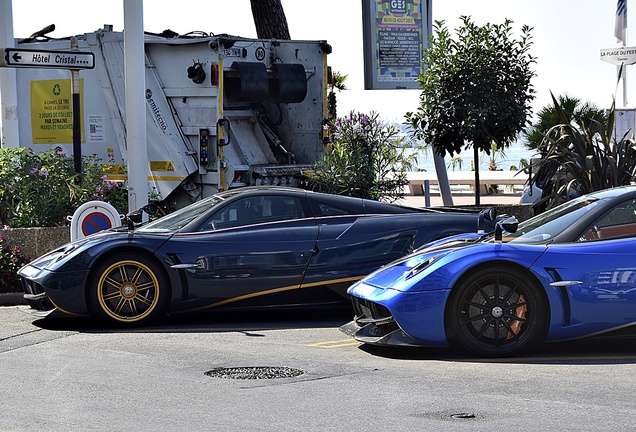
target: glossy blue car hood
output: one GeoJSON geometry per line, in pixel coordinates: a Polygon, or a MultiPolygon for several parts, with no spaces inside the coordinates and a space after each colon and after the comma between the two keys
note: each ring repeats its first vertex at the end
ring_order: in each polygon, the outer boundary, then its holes
{"type": "Polygon", "coordinates": [[[477,244],[482,236],[475,234],[460,234],[435,241],[423,246],[413,253],[382,268],[364,278],[360,283],[373,286],[379,288],[389,289],[391,288],[398,289],[412,278],[416,276],[422,271],[441,258],[454,250],[477,244]]]}

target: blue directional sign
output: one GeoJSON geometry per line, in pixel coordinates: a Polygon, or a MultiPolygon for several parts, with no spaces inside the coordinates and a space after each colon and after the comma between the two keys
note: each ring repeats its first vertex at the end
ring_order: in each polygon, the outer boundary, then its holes
{"type": "Polygon", "coordinates": [[[49,68],[72,69],[94,69],[94,55],[92,52],[70,51],[50,51],[14,48],[4,48],[4,54],[0,59],[0,66],[11,67],[28,67],[49,68]]]}

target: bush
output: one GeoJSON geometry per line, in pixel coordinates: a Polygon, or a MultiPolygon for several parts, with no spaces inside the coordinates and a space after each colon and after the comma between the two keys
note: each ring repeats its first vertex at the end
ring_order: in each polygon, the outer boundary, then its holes
{"type": "Polygon", "coordinates": [[[408,149],[403,146],[404,138],[400,136],[400,131],[394,126],[381,123],[376,112],[369,115],[351,112],[347,117],[337,119],[328,125],[332,142],[326,153],[314,166],[308,177],[312,189],[329,193],[379,200],[394,201],[404,196],[404,188],[408,183],[406,172],[411,169],[415,156],[407,154],[408,149]]]}
{"type": "Polygon", "coordinates": [[[2,181],[0,187],[0,224],[13,228],[26,227],[51,227],[68,225],[67,216],[72,215],[81,204],[93,200],[102,200],[108,202],[124,214],[127,208],[127,190],[125,184],[109,181],[101,175],[101,161],[94,156],[83,156],[83,172],[81,178],[74,170],[73,162],[59,148],[36,154],[29,148],[0,148],[0,177],[2,181]]]}
{"type": "Polygon", "coordinates": [[[540,146],[544,155],[537,165],[534,180],[542,190],[542,198],[535,206],[535,215],[556,206],[572,197],[618,186],[629,185],[636,177],[636,142],[626,136],[613,138],[616,111],[614,104],[609,111],[606,124],[593,118],[574,117],[572,121],[557,99],[552,95],[554,107],[559,123],[547,131],[540,146]]]}
{"type": "Polygon", "coordinates": [[[30,259],[22,255],[21,250],[16,246],[11,246],[6,243],[6,239],[0,235],[0,293],[17,292],[21,291],[22,289],[17,271],[24,265],[28,263],[30,259]]]}

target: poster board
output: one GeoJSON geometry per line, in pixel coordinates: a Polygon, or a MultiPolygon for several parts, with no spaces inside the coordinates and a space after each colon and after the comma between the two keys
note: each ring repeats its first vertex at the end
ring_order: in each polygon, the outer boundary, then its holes
{"type": "Polygon", "coordinates": [[[418,77],[426,67],[422,62],[422,55],[427,46],[432,30],[431,0],[362,0],[365,90],[382,89],[419,89],[418,77]]]}

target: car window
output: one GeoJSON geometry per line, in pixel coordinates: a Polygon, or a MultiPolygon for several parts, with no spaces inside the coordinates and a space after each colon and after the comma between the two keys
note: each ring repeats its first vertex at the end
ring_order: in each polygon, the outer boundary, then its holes
{"type": "Polygon", "coordinates": [[[541,243],[550,241],[569,227],[599,204],[599,200],[592,197],[579,197],[527,220],[519,224],[517,231],[511,234],[506,234],[504,242],[531,243],[541,243]]]}
{"type": "Polygon", "coordinates": [[[215,195],[208,198],[201,200],[149,223],[139,228],[138,232],[149,232],[162,233],[171,232],[182,228],[210,208],[222,202],[225,198],[223,196],[215,195]]]}
{"type": "Polygon", "coordinates": [[[222,208],[200,227],[199,231],[205,231],[223,229],[256,224],[297,219],[306,217],[303,209],[301,200],[295,197],[285,196],[271,196],[251,196],[235,200],[222,208]]]}
{"type": "Polygon", "coordinates": [[[320,212],[320,216],[337,216],[346,215],[350,214],[350,211],[329,204],[323,203],[318,203],[318,207],[320,212]]]}
{"type": "Polygon", "coordinates": [[[592,241],[603,240],[621,237],[631,237],[636,236],[636,200],[632,199],[624,202],[618,205],[602,216],[590,227],[589,227],[579,239],[579,241],[592,241]]]}

